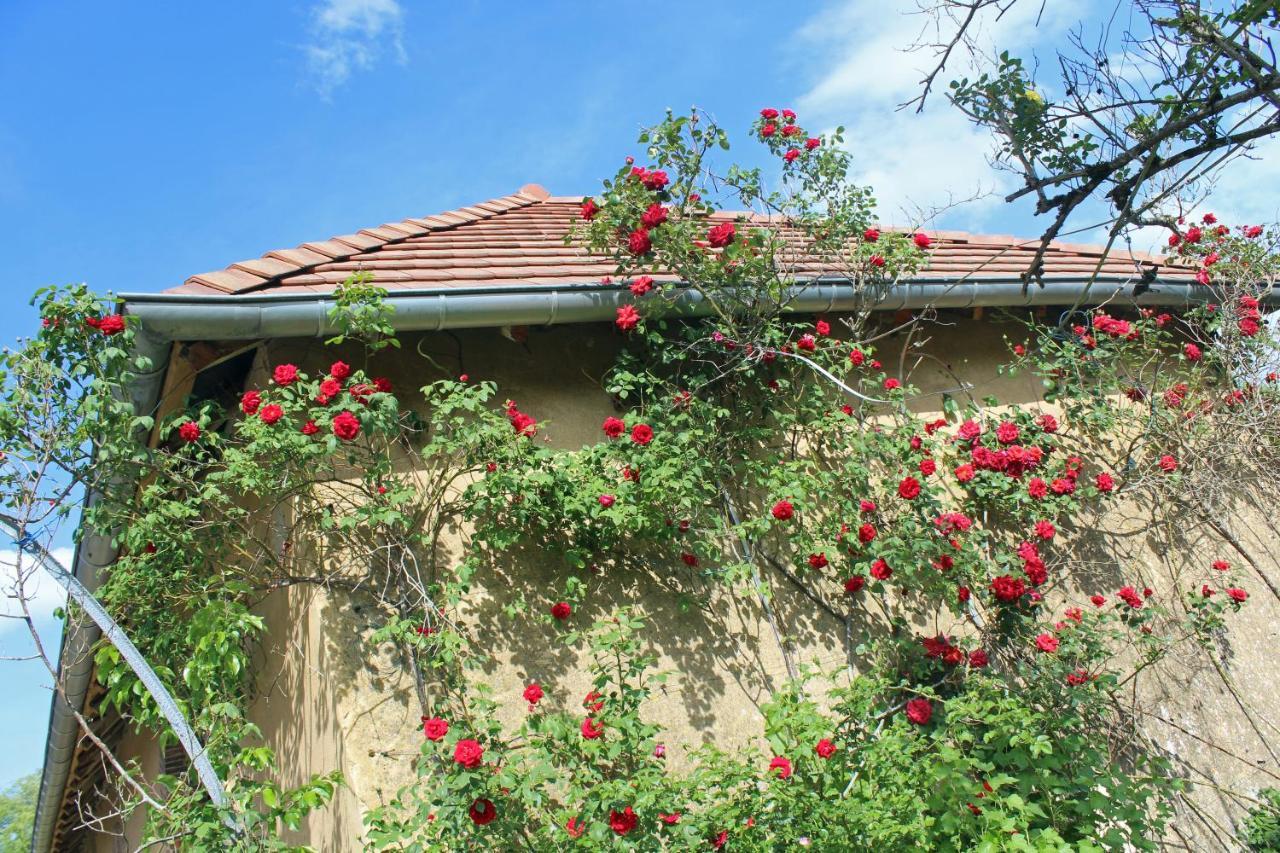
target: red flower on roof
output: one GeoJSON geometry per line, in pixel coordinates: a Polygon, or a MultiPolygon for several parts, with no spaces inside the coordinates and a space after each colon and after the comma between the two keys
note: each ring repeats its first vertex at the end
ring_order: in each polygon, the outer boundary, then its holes
{"type": "Polygon", "coordinates": [[[711,246],[715,248],[723,248],[734,242],[736,235],[736,229],[734,223],[730,222],[726,222],[708,229],[708,241],[711,246]]]}

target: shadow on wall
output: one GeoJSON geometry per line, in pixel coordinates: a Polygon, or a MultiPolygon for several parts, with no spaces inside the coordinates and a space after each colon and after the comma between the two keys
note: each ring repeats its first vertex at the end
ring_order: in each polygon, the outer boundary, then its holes
{"type": "MultiPolygon", "coordinates": [[[[384,803],[410,778],[422,741],[418,689],[395,648],[371,649],[368,637],[384,620],[367,597],[299,588],[274,595],[263,606],[271,631],[263,656],[263,695],[254,711],[285,765],[301,776],[340,767],[350,786],[298,836],[325,849],[351,849],[364,810],[384,803]]],[[[757,739],[761,728],[760,703],[788,677],[783,657],[757,596],[714,589],[683,566],[618,564],[603,560],[588,600],[572,618],[577,629],[619,606],[637,606],[648,620],[648,642],[669,677],[646,713],[667,730],[673,767],[679,767],[686,750],[711,741],[726,749],[757,739]]],[[[1167,659],[1138,678],[1139,726],[1162,722],[1155,739],[1189,779],[1239,787],[1279,770],[1267,741],[1280,742],[1280,695],[1270,684],[1280,616],[1275,601],[1263,600],[1245,610],[1219,641],[1232,657],[1221,673],[1193,650],[1167,659]],[[1231,684],[1267,684],[1252,696],[1231,684]],[[1212,745],[1230,744],[1233,758],[1212,745]]],[[[616,412],[599,384],[622,340],[612,327],[601,325],[532,329],[521,343],[490,329],[406,336],[402,349],[380,355],[370,369],[390,377],[404,400],[415,399],[417,387],[466,372],[474,380],[497,380],[500,399],[511,398],[543,424],[539,439],[570,449],[598,440],[601,420],[616,412]]],[[[495,660],[481,675],[493,688],[503,722],[514,725],[526,712],[520,693],[531,680],[543,685],[548,706],[578,714],[589,687],[585,656],[562,645],[545,617],[571,569],[560,555],[527,548],[496,555],[475,582],[475,594],[460,618],[495,660]]],[[[1168,607],[1222,550],[1222,544],[1191,525],[1152,524],[1159,507],[1126,504],[1071,534],[1073,588],[1050,596],[1060,604],[1084,604],[1095,591],[1111,597],[1121,585],[1150,586],[1168,607]]],[[[945,391],[963,405],[968,397],[996,396],[1003,404],[1036,405],[1043,389],[1035,377],[1000,375],[996,367],[1009,357],[1006,339],[1022,340],[1021,326],[944,316],[945,325],[930,328],[924,348],[902,350],[903,334],[881,342],[880,357],[889,368],[901,364],[925,395],[914,408],[935,411],[945,391]],[[958,380],[975,385],[971,392],[955,392],[958,380]]],[[[843,623],[820,610],[775,571],[765,568],[776,618],[795,661],[839,668],[848,662],[843,623]]],[[[319,342],[272,342],[268,362],[293,361],[312,370],[339,357],[361,366],[357,352],[323,347],[319,342]]],[[[438,571],[450,571],[460,554],[465,532],[451,529],[432,558],[438,571]]],[[[1275,573],[1275,527],[1249,523],[1252,546],[1275,573]]],[[[1208,788],[1197,804],[1223,826],[1231,821],[1227,798],[1208,788]]],[[[1187,836],[1211,849],[1222,845],[1222,830],[1200,828],[1187,836]]],[[[1241,506],[1242,519],[1258,516],[1262,508],[1241,506]]]]}

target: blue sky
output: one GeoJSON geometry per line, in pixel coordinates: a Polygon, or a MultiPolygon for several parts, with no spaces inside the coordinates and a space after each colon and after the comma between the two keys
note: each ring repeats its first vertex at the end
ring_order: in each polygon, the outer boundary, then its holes
{"type": "MultiPolygon", "coordinates": [[[[177,285],[187,276],[276,248],[501,196],[533,181],[560,195],[589,192],[635,147],[636,130],[666,109],[699,104],[739,134],[762,105],[793,106],[813,131],[846,124],[860,177],[876,185],[889,221],[904,221],[899,209],[910,201],[927,205],[1009,186],[985,164],[990,141],[937,99],[922,117],[893,108],[913,95],[924,56],[901,53],[923,26],[909,2],[650,2],[639,8],[608,3],[372,0],[292,0],[288,2],[120,3],[7,0],[0,9],[0,227],[7,249],[0,342],[9,343],[35,326],[28,295],[44,284],[85,281],[98,290],[150,291],[177,285]]],[[[41,764],[49,695],[33,667],[0,661],[0,786],[41,764]]],[[[1275,201],[1263,189],[1280,185],[1279,156],[1237,171],[1221,197],[1237,218],[1276,219],[1275,201]]],[[[952,211],[938,225],[967,230],[1034,235],[1041,229],[1024,208],[1005,206],[992,196],[952,211]]],[[[1033,48],[1088,5],[1051,4],[1039,31],[1030,22],[1040,4],[1030,4],[998,25],[1001,40],[1033,48]]],[[[21,654],[18,635],[0,625],[0,654],[21,654]]]]}

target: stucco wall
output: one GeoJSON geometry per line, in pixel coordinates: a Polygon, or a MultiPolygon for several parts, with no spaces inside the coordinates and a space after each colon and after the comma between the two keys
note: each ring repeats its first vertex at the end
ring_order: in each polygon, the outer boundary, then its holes
{"type": "MultiPolygon", "coordinates": [[[[358,849],[363,815],[409,781],[422,739],[415,687],[391,648],[372,651],[365,639],[381,620],[361,598],[300,585],[274,594],[260,606],[269,626],[269,641],[261,651],[260,694],[251,712],[287,770],[286,783],[338,768],[348,780],[332,806],[312,817],[294,839],[331,852],[358,849]]],[[[717,591],[699,608],[657,576],[609,570],[597,583],[578,617],[585,621],[620,604],[637,604],[650,619],[649,643],[671,677],[647,711],[666,728],[672,764],[678,767],[686,750],[708,741],[727,748],[759,735],[761,701],[787,677],[782,654],[756,598],[717,591]]],[[[1280,611],[1260,583],[1247,608],[1230,622],[1223,675],[1194,653],[1169,661],[1139,679],[1137,689],[1148,707],[1175,726],[1146,719],[1147,730],[1184,760],[1189,779],[1253,791],[1280,769],[1267,741],[1280,744],[1280,696],[1274,661],[1280,611]],[[1223,685],[1223,677],[1235,680],[1251,703],[1248,716],[1223,685]]],[[[457,373],[498,381],[501,396],[514,399],[543,424],[538,439],[566,449],[597,440],[600,420],[615,412],[598,384],[618,345],[611,327],[598,326],[531,329],[526,343],[514,343],[494,329],[422,335],[379,358],[374,371],[390,377],[404,400],[429,381],[457,373]]],[[[538,618],[507,618],[501,607],[521,596],[542,611],[547,589],[559,588],[563,569],[555,555],[527,554],[477,578],[475,594],[462,618],[498,660],[484,675],[512,721],[525,712],[518,695],[530,680],[542,683],[551,706],[576,708],[588,688],[584,659],[565,648],[538,618]]],[[[1187,588],[1186,575],[1225,553],[1220,542],[1165,542],[1166,533],[1149,531],[1152,507],[1120,506],[1076,535],[1084,580],[1074,600],[1127,583],[1148,583],[1162,596],[1187,588]]],[[[974,397],[995,396],[1005,404],[1038,405],[1041,383],[1030,376],[1001,376],[996,367],[1008,357],[1004,332],[1021,339],[1020,328],[956,315],[928,331],[927,358],[907,357],[911,381],[925,392],[954,389],[958,378],[973,385],[974,397]]],[[[845,659],[841,626],[772,575],[777,615],[798,660],[839,666],[845,659]]],[[[1203,817],[1186,816],[1169,842],[1192,849],[1221,849],[1239,812],[1206,786],[1194,792],[1203,817]]],[[[1269,506],[1242,506],[1236,527],[1275,579],[1277,530],[1265,521],[1269,506]]],[[[327,364],[336,354],[318,341],[276,341],[262,355],[252,384],[262,382],[264,365],[290,361],[303,365],[327,364]]],[[[898,364],[892,340],[880,344],[885,365],[898,364]]],[[[939,396],[920,401],[922,412],[938,406],[939,396]]]]}

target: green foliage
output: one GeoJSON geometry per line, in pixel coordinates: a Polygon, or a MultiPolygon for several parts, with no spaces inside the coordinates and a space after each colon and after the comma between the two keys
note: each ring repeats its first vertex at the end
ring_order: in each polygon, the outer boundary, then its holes
{"type": "Polygon", "coordinates": [[[1250,810],[1243,839],[1248,848],[1256,853],[1273,853],[1280,850],[1280,790],[1268,788],[1261,791],[1262,802],[1250,810]]]}
{"type": "Polygon", "coordinates": [[[22,777],[0,793],[0,853],[25,853],[29,851],[41,776],[38,771],[22,777]]]}
{"type": "Polygon", "coordinates": [[[387,347],[400,347],[393,324],[394,306],[385,303],[386,290],[370,284],[372,276],[365,271],[354,275],[336,288],[334,294],[334,303],[328,314],[330,323],[339,333],[326,340],[328,344],[339,345],[350,339],[361,341],[369,352],[376,352],[387,347]]]}

